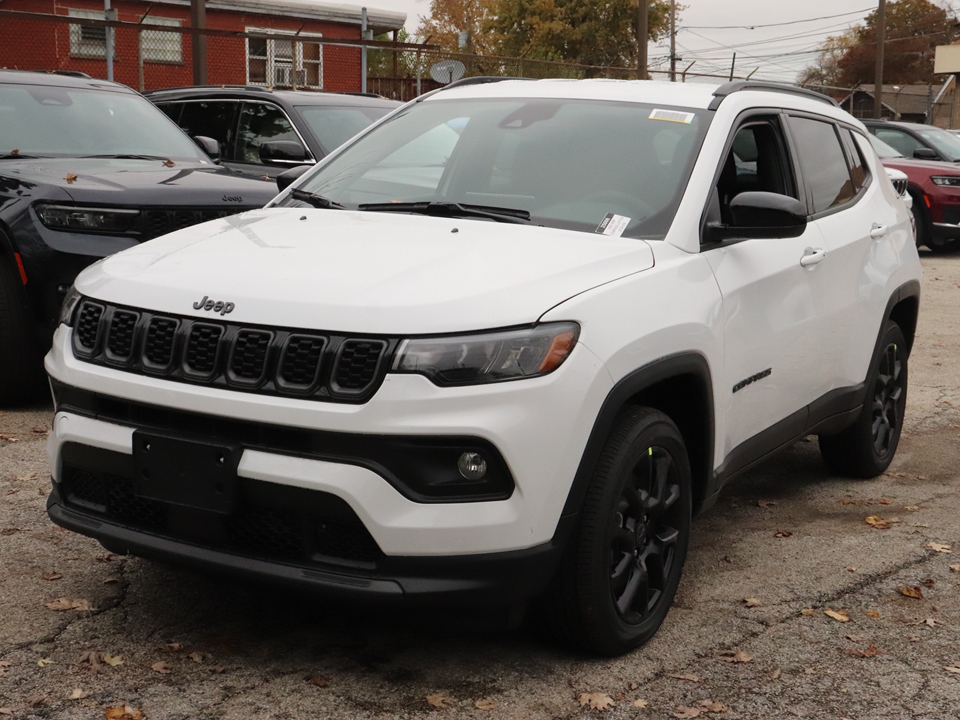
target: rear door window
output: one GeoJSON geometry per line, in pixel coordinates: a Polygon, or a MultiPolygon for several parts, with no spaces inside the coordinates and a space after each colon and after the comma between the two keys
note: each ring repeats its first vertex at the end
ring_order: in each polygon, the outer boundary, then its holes
{"type": "Polygon", "coordinates": [[[830,122],[817,120],[805,117],[791,117],[789,123],[796,146],[799,162],[808,190],[810,210],[814,215],[842,205],[853,199],[856,194],[847,161],[835,125],[830,122]]]}

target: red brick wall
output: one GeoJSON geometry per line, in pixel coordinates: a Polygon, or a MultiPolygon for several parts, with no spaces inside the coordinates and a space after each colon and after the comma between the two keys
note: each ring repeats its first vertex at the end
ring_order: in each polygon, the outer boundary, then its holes
{"type": "MultiPolygon", "coordinates": [[[[0,21],[0,67],[34,70],[68,70],[84,72],[94,77],[106,78],[106,60],[71,56],[70,27],[67,23],[2,17],[0,21]]],[[[207,10],[207,26],[212,29],[242,31],[252,28],[298,31],[303,34],[320,34],[325,38],[360,39],[359,26],[273,16],[207,10]]],[[[208,36],[208,81],[212,84],[244,84],[247,80],[246,39],[231,38],[208,36]]],[[[324,46],[323,51],[323,84],[325,90],[343,92],[361,90],[361,56],[358,48],[324,46]]],[[[193,85],[191,36],[182,35],[182,63],[144,62],[144,90],[193,85]]],[[[124,28],[116,30],[116,58],[114,64],[114,79],[136,89],[140,88],[138,31],[124,28]]],[[[1,9],[68,16],[70,9],[103,10],[103,2],[87,0],[4,0],[1,9]]],[[[121,21],[137,22],[150,5],[145,2],[120,2],[113,2],[121,21]]],[[[151,16],[181,19],[185,28],[190,26],[189,8],[154,4],[150,12],[151,16]]]]}

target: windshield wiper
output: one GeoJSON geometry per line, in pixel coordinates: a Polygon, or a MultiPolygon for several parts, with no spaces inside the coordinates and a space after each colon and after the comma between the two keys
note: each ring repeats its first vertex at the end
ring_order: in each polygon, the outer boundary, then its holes
{"type": "Polygon", "coordinates": [[[41,156],[19,153],[5,153],[0,155],[0,159],[35,159],[43,156],[41,156]]]}
{"type": "Polygon", "coordinates": [[[97,154],[91,155],[78,156],[82,158],[123,159],[156,160],[169,162],[169,158],[161,156],[137,154],[97,154]]]}
{"type": "Polygon", "coordinates": [[[290,192],[291,197],[306,203],[316,208],[323,209],[344,209],[343,205],[317,194],[297,188],[293,188],[290,192]]]}
{"type": "Polygon", "coordinates": [[[385,212],[406,212],[441,217],[472,217],[489,219],[499,222],[522,224],[527,224],[531,222],[531,215],[527,210],[491,206],[475,205],[450,202],[424,201],[419,202],[379,203],[359,204],[358,209],[362,211],[385,212]]]}

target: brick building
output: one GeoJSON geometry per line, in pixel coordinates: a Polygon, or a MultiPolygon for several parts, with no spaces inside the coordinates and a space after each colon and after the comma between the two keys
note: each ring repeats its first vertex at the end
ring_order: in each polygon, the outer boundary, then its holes
{"type": "MultiPolygon", "coordinates": [[[[246,84],[346,92],[361,90],[361,49],[330,44],[338,39],[361,40],[361,7],[313,0],[207,0],[206,25],[210,30],[271,34],[271,38],[228,37],[213,35],[208,36],[208,82],[212,84],[246,84]]],[[[106,28],[102,25],[82,24],[82,20],[104,20],[103,0],[0,0],[0,11],[15,11],[9,15],[0,14],[0,67],[39,70],[81,71],[95,77],[106,78],[106,28]]],[[[137,25],[115,29],[114,80],[143,91],[193,84],[191,35],[176,31],[190,26],[190,1],[184,0],[115,0],[112,4],[121,22],[137,25]]],[[[377,34],[396,31],[405,24],[405,13],[368,8],[368,26],[377,34]]]]}

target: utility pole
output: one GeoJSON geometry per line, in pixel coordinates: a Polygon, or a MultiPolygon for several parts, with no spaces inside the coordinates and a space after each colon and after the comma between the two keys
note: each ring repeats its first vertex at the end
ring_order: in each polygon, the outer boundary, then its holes
{"type": "Polygon", "coordinates": [[[878,119],[881,118],[883,83],[884,42],[885,30],[885,4],[886,0],[879,0],[879,4],[877,20],[877,40],[876,63],[874,90],[874,107],[873,116],[878,119]]]}
{"type": "Polygon", "coordinates": [[[648,18],[649,0],[638,0],[638,14],[637,37],[636,36],[638,62],[637,69],[637,80],[645,80],[647,77],[647,57],[648,35],[648,18]]]}
{"type": "Polygon", "coordinates": [[[676,82],[676,63],[677,59],[676,52],[676,0],[670,0],[670,82],[676,82]]]}
{"type": "MultiPolygon", "coordinates": [[[[115,28],[111,27],[105,27],[105,39],[107,78],[108,81],[114,81],[115,34],[115,28]]],[[[111,7],[111,0],[105,0],[104,6],[105,8],[105,20],[110,21],[116,21],[118,18],[117,10],[111,7]]]]}
{"type": "MultiPolygon", "coordinates": [[[[367,46],[364,44],[361,51],[361,92],[367,93],[367,76],[368,72],[367,63],[367,46]]],[[[361,39],[367,40],[367,7],[361,7],[361,39]]]]}
{"type": "Polygon", "coordinates": [[[190,0],[191,10],[191,27],[193,31],[191,35],[193,68],[193,81],[195,85],[208,85],[207,60],[207,36],[197,31],[206,29],[205,0],[190,0]]]}

